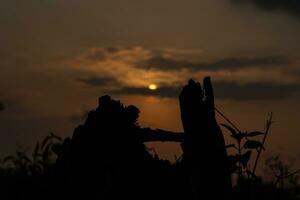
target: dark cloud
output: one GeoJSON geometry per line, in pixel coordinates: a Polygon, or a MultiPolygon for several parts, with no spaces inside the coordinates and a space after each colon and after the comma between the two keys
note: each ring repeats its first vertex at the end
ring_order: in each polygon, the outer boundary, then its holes
{"type": "Polygon", "coordinates": [[[137,67],[141,68],[152,69],[150,68],[156,69],[169,71],[167,70],[177,70],[185,68],[197,71],[198,70],[211,70],[232,69],[236,69],[245,67],[256,66],[266,66],[285,65],[289,63],[289,58],[282,56],[274,56],[258,57],[248,58],[230,57],[210,62],[191,62],[187,60],[178,60],[171,58],[165,58],[160,56],[156,56],[149,59],[143,62],[138,64],[137,67]]]}
{"type": "Polygon", "coordinates": [[[28,115],[29,110],[27,106],[23,103],[21,99],[13,98],[8,98],[4,97],[2,101],[0,103],[0,111],[2,111],[6,114],[4,115],[11,115],[22,114],[27,113],[28,115]]]}
{"type": "Polygon", "coordinates": [[[233,3],[238,4],[247,3],[251,3],[261,9],[267,11],[279,11],[284,12],[297,18],[300,19],[300,1],[298,0],[231,0],[233,3]]]}
{"type": "Polygon", "coordinates": [[[113,46],[109,47],[106,47],[105,50],[107,53],[112,54],[118,53],[121,49],[118,47],[113,46]]]}
{"type": "Polygon", "coordinates": [[[300,91],[300,84],[286,84],[264,83],[260,82],[252,83],[240,84],[233,82],[218,81],[214,83],[216,98],[224,99],[245,100],[270,100],[283,99],[292,96],[296,93],[300,91]]]}
{"type": "Polygon", "coordinates": [[[122,48],[115,46],[109,46],[111,47],[107,47],[91,49],[85,56],[84,58],[90,61],[105,61],[109,55],[115,54],[124,49],[126,49],[127,48],[122,48]]]}
{"type": "MultiPolygon", "coordinates": [[[[235,82],[219,81],[215,81],[213,83],[216,96],[217,99],[228,99],[244,101],[247,100],[270,100],[283,99],[292,96],[296,93],[300,91],[300,84],[283,84],[261,83],[255,83],[239,84],[235,82]]],[[[181,90],[181,87],[175,87],[161,87],[156,90],[150,90],[145,87],[124,87],[119,90],[110,91],[110,93],[116,94],[129,95],[143,95],[147,96],[170,97],[177,98],[181,90]]]]}
{"type": "Polygon", "coordinates": [[[112,86],[119,85],[119,83],[116,79],[109,77],[90,77],[88,78],[79,78],[75,80],[82,83],[83,83],[90,86],[102,87],[107,86],[112,86]]]}
{"type": "Polygon", "coordinates": [[[106,56],[106,51],[104,49],[98,48],[100,49],[95,49],[88,53],[85,57],[85,59],[92,61],[101,61],[105,60],[107,55],[106,56]]]}

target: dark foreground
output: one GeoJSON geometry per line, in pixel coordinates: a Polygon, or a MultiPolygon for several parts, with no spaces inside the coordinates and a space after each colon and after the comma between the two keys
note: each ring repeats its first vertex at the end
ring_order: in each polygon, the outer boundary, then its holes
{"type": "MultiPolygon", "coordinates": [[[[53,134],[37,145],[31,158],[21,152],[17,152],[16,156],[5,157],[0,173],[0,181],[1,199],[131,199],[182,199],[193,200],[202,199],[298,199],[300,190],[296,180],[294,187],[286,188],[277,183],[264,183],[249,170],[248,164],[252,151],[262,149],[253,142],[243,146],[248,150],[244,154],[240,152],[234,156],[228,156],[222,132],[215,118],[215,112],[213,92],[209,77],[203,80],[203,90],[199,83],[191,81],[183,89],[179,97],[184,133],[177,133],[140,127],[137,122],[140,110],[133,106],[124,107],[119,101],[112,100],[109,96],[99,97],[99,107],[90,112],[84,124],[79,126],[75,129],[72,137],[63,140],[53,134]],[[182,147],[183,155],[176,163],[172,164],[168,161],[160,160],[157,155],[153,155],[149,153],[144,143],[150,141],[167,141],[180,142],[182,147]],[[233,186],[231,182],[232,174],[238,174],[238,184],[233,186]]],[[[232,130],[233,137],[240,143],[245,136],[232,130]]],[[[261,133],[257,132],[247,137],[257,136],[261,133]]]]}

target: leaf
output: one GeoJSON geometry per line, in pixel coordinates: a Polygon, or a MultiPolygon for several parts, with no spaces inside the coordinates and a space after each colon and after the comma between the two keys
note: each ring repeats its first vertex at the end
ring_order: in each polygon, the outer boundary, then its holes
{"type": "Polygon", "coordinates": [[[43,154],[42,153],[38,153],[35,155],[36,159],[38,158],[42,158],[43,154]]]}
{"type": "Polygon", "coordinates": [[[31,165],[28,167],[32,174],[41,174],[43,169],[42,170],[42,166],[37,164],[33,164],[35,165],[31,165]]]}
{"type": "Polygon", "coordinates": [[[62,141],[62,138],[56,135],[52,132],[50,134],[51,138],[54,138],[58,140],[58,141],[62,141]]]}
{"type": "Polygon", "coordinates": [[[46,136],[43,140],[41,144],[41,148],[44,149],[44,147],[51,138],[50,136],[46,136]]]}
{"type": "Polygon", "coordinates": [[[2,162],[5,164],[5,163],[16,159],[16,157],[11,155],[10,156],[6,156],[3,160],[2,162]]]}
{"type": "Polygon", "coordinates": [[[32,163],[32,162],[28,156],[27,155],[23,153],[23,154],[19,156],[20,159],[25,161],[26,165],[28,163],[32,163]]]}
{"type": "Polygon", "coordinates": [[[241,155],[240,160],[241,164],[242,162],[243,167],[246,167],[250,159],[252,151],[251,153],[251,151],[247,151],[245,154],[241,155]]]}
{"type": "Polygon", "coordinates": [[[249,170],[246,170],[246,173],[252,176],[252,178],[256,179],[257,178],[255,174],[249,170]]]}
{"type": "Polygon", "coordinates": [[[236,155],[230,155],[227,157],[228,161],[229,164],[233,164],[237,163],[238,160],[236,155]]]}
{"type": "Polygon", "coordinates": [[[261,135],[264,135],[265,133],[257,131],[254,131],[249,133],[248,132],[247,137],[253,137],[261,135]]]}
{"type": "Polygon", "coordinates": [[[234,173],[238,168],[237,164],[238,160],[236,155],[230,155],[226,158],[228,158],[228,164],[230,172],[230,173],[234,173]]]}
{"type": "Polygon", "coordinates": [[[232,137],[238,141],[239,143],[242,139],[242,137],[243,139],[246,135],[242,133],[238,133],[235,135],[231,135],[231,137],[232,137]]]}
{"type": "Polygon", "coordinates": [[[254,140],[249,140],[245,142],[244,147],[244,148],[249,149],[256,149],[261,147],[262,145],[262,143],[258,141],[254,140]]]}
{"type": "Polygon", "coordinates": [[[51,153],[50,152],[51,148],[53,144],[52,140],[51,142],[50,142],[45,146],[43,154],[45,152],[51,153]]]}
{"type": "Polygon", "coordinates": [[[224,127],[230,131],[232,135],[237,135],[237,132],[234,130],[235,129],[230,126],[225,124],[224,124],[219,124],[224,127]]]}
{"type": "Polygon", "coordinates": [[[56,143],[52,145],[51,150],[57,155],[59,155],[61,153],[62,149],[62,145],[60,143],[56,143]]]}
{"type": "Polygon", "coordinates": [[[228,144],[230,145],[226,145],[225,148],[233,148],[237,149],[235,145],[233,144],[228,144]]]}
{"type": "Polygon", "coordinates": [[[23,161],[20,160],[16,160],[18,159],[14,160],[14,164],[16,167],[20,167],[21,168],[26,166],[21,162],[23,161]]]}
{"type": "Polygon", "coordinates": [[[38,164],[41,166],[44,166],[44,161],[40,160],[38,160],[37,163],[38,164]]]}
{"type": "Polygon", "coordinates": [[[26,154],[20,151],[16,151],[17,157],[19,157],[19,158],[25,155],[26,154]]]}
{"type": "Polygon", "coordinates": [[[49,160],[49,156],[51,155],[51,151],[50,151],[53,144],[53,142],[49,142],[45,148],[44,147],[43,156],[43,160],[44,162],[48,162],[49,160]]]}
{"type": "Polygon", "coordinates": [[[46,151],[43,153],[43,162],[45,163],[49,162],[49,160],[50,152],[46,151]]]}
{"type": "Polygon", "coordinates": [[[38,154],[40,147],[39,142],[37,142],[33,153],[33,157],[36,158],[38,154]]]}

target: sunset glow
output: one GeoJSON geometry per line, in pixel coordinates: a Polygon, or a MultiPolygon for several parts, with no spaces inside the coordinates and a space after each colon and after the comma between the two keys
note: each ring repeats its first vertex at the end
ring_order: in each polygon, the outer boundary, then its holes
{"type": "Polygon", "coordinates": [[[157,90],[157,85],[155,84],[151,84],[148,86],[149,90],[157,90]]]}
{"type": "MultiPolygon", "coordinates": [[[[269,112],[273,112],[275,122],[267,139],[268,149],[275,153],[282,154],[298,158],[300,167],[300,126],[299,122],[300,102],[300,16],[298,7],[290,3],[298,0],[274,1],[241,0],[161,1],[71,1],[23,1],[12,0],[0,2],[0,44],[0,102],[4,109],[0,111],[0,159],[15,152],[17,145],[30,149],[35,142],[48,134],[49,130],[63,138],[70,136],[78,125],[83,123],[89,111],[95,109],[99,96],[108,95],[126,105],[135,105],[140,111],[139,123],[141,127],[148,127],[183,132],[178,97],[183,87],[192,79],[201,83],[205,76],[211,76],[215,97],[215,106],[239,127],[243,131],[264,131],[264,124],[269,112]]],[[[154,143],[157,153],[165,159],[174,160],[174,152],[180,152],[180,145],[175,146],[168,143],[154,143]]],[[[225,133],[225,140],[230,142],[231,136],[225,133]]],[[[219,115],[219,123],[226,123],[219,115]]]]}

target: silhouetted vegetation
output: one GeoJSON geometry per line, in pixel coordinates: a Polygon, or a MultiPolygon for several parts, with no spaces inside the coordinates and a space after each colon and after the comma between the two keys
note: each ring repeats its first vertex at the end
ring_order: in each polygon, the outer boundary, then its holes
{"type": "Polygon", "coordinates": [[[298,180],[298,171],[291,171],[290,167],[282,162],[278,156],[267,158],[265,165],[270,173],[274,173],[274,179],[265,181],[255,173],[262,153],[265,149],[264,145],[272,123],[272,114],[267,122],[265,131],[242,131],[215,107],[212,87],[209,78],[204,78],[203,89],[201,85],[191,80],[183,89],[179,97],[184,133],[176,133],[157,129],[141,128],[138,123],[139,111],[135,106],[125,106],[107,96],[99,97],[99,106],[94,110],[90,111],[84,124],[78,126],[74,131],[72,137],[63,139],[52,133],[36,144],[31,155],[18,151],[13,155],[1,159],[0,178],[1,199],[128,199],[215,199],[299,199],[300,191],[298,180]],[[159,159],[158,155],[150,153],[144,143],[150,141],[171,141],[181,143],[183,154],[175,163],[159,159]],[[234,143],[225,145],[223,134],[215,118],[215,111],[223,116],[228,123],[222,125],[233,139],[234,143]],[[231,155],[227,155],[226,149],[231,151],[231,155]]]}

